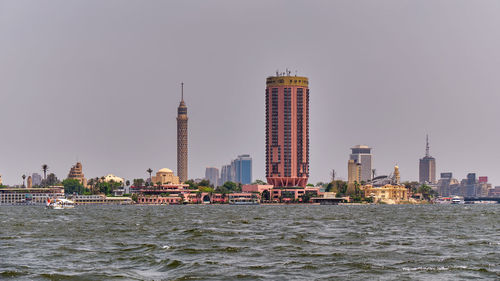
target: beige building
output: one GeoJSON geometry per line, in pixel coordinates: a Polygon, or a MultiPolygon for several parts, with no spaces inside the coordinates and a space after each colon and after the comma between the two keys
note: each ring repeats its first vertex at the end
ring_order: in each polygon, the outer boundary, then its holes
{"type": "Polygon", "coordinates": [[[174,175],[173,171],[167,168],[163,168],[158,171],[155,176],[152,177],[152,183],[155,184],[159,183],[163,185],[166,184],[179,184],[179,177],[174,175]]]}
{"type": "Polygon", "coordinates": [[[379,187],[375,187],[371,185],[365,185],[360,188],[364,194],[365,198],[373,197],[375,203],[380,201],[386,203],[392,204],[397,203],[401,201],[406,201],[409,199],[408,195],[408,191],[405,186],[401,185],[393,185],[389,184],[379,187]]]}
{"type": "Polygon", "coordinates": [[[0,185],[4,184],[2,182],[2,175],[0,175],[0,185]]]}
{"type": "Polygon", "coordinates": [[[116,176],[112,174],[109,174],[104,177],[104,182],[109,182],[113,181],[114,182],[123,184],[124,183],[124,179],[116,176]]]}
{"type": "Polygon", "coordinates": [[[359,163],[357,163],[353,160],[348,160],[348,184],[354,184],[355,182],[360,183],[361,183],[361,164],[359,163]]]}
{"type": "Polygon", "coordinates": [[[87,181],[84,176],[83,171],[82,163],[78,162],[70,169],[70,171],[67,178],[70,179],[77,179],[86,189],[87,185],[87,181]]]}
{"type": "Polygon", "coordinates": [[[27,181],[27,188],[32,188],[32,177],[30,176],[28,176],[27,181]]]}

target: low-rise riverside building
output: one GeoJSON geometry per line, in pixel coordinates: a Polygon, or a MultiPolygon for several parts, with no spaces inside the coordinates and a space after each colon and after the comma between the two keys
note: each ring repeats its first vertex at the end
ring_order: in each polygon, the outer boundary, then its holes
{"type": "Polygon", "coordinates": [[[366,185],[359,187],[364,194],[364,198],[373,198],[374,202],[382,202],[392,204],[398,203],[402,201],[406,201],[409,199],[408,194],[408,189],[403,185],[397,185],[388,184],[381,186],[366,185]]]}
{"type": "Polygon", "coordinates": [[[60,186],[54,186],[56,187],[40,188],[4,188],[0,189],[0,204],[45,204],[48,198],[60,197],[64,197],[64,187],[60,186]]]}
{"type": "Polygon", "coordinates": [[[104,195],[76,195],[69,198],[74,201],[76,205],[82,205],[101,204],[105,204],[124,205],[133,204],[133,200],[129,197],[108,197],[104,195]]]}
{"type": "Polygon", "coordinates": [[[316,197],[322,195],[318,187],[309,187],[311,186],[292,188],[276,188],[272,185],[242,185],[242,192],[253,193],[257,193],[264,202],[275,202],[273,203],[282,202],[304,202],[303,197],[305,196],[309,198],[316,197]]]}
{"type": "Polygon", "coordinates": [[[183,202],[183,198],[177,195],[161,196],[157,195],[154,195],[150,196],[139,196],[137,202],[138,204],[159,205],[170,205],[175,204],[175,205],[184,203],[183,202]]]}
{"type": "Polygon", "coordinates": [[[157,185],[155,184],[160,183],[160,185],[165,185],[170,184],[177,185],[180,183],[179,178],[178,176],[175,176],[173,171],[167,168],[163,168],[158,171],[155,176],[152,177],[152,184],[157,185]]]}

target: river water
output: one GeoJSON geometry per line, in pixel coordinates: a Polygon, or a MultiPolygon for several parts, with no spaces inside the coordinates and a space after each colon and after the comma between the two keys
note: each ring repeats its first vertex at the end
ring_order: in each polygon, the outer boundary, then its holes
{"type": "Polygon", "coordinates": [[[0,279],[9,278],[24,280],[268,280],[358,280],[362,279],[387,280],[444,280],[479,279],[500,280],[500,205],[414,205],[326,206],[308,205],[269,206],[185,205],[181,206],[80,206],[67,210],[50,210],[35,206],[0,206],[0,279]]]}

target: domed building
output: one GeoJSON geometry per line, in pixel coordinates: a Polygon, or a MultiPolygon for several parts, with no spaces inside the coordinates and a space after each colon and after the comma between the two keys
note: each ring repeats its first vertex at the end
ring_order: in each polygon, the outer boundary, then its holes
{"type": "Polygon", "coordinates": [[[111,182],[111,181],[122,184],[124,183],[124,179],[116,176],[112,174],[109,174],[104,177],[104,182],[111,182]]]}
{"type": "Polygon", "coordinates": [[[163,168],[158,171],[155,176],[152,177],[152,183],[155,184],[160,183],[161,185],[168,184],[179,184],[179,177],[174,175],[173,171],[167,168],[163,168]]]}

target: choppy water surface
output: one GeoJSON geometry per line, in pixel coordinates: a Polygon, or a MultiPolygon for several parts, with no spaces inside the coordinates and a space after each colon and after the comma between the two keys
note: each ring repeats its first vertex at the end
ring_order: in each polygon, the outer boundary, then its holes
{"type": "Polygon", "coordinates": [[[224,205],[214,206],[188,205],[184,206],[84,206],[69,210],[47,210],[41,207],[0,206],[0,278],[52,280],[99,280],[122,279],[155,280],[234,280],[275,280],[390,279],[395,280],[500,279],[500,205],[394,206],[384,205],[362,206],[234,206],[224,205]]]}

